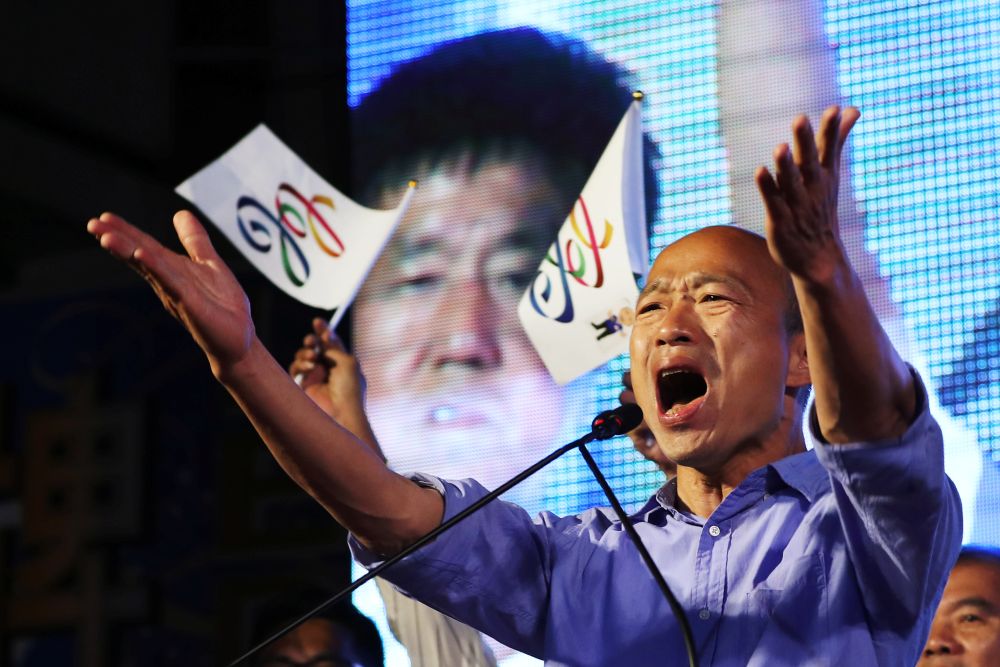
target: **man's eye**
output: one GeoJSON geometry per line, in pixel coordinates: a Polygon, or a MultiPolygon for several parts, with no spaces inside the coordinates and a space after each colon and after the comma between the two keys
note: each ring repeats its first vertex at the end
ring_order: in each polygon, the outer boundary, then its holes
{"type": "Polygon", "coordinates": [[[644,305],[639,308],[638,313],[642,314],[660,309],[660,304],[654,302],[650,303],[644,305]]]}
{"type": "Polygon", "coordinates": [[[983,622],[983,618],[976,614],[969,613],[961,616],[960,618],[960,622],[965,623],[978,623],[983,622]]]}
{"type": "Polygon", "coordinates": [[[729,299],[723,295],[715,294],[705,294],[700,298],[700,302],[713,302],[728,301],[729,299]]]}
{"type": "Polygon", "coordinates": [[[420,274],[408,277],[399,281],[394,287],[395,291],[404,292],[416,292],[432,288],[438,285],[441,281],[440,277],[434,274],[420,274]]]}
{"type": "Polygon", "coordinates": [[[519,271],[510,271],[502,273],[497,279],[501,287],[507,289],[512,289],[517,292],[523,292],[539,272],[534,269],[519,271]]]}

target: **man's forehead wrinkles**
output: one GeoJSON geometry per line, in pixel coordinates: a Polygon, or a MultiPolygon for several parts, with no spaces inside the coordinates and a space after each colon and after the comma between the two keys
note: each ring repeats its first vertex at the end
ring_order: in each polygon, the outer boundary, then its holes
{"type": "Polygon", "coordinates": [[[711,283],[719,283],[738,286],[748,290],[747,285],[741,280],[735,276],[719,274],[707,272],[696,272],[686,277],[692,287],[699,287],[711,283]]]}
{"type": "Polygon", "coordinates": [[[653,292],[667,292],[685,288],[698,288],[708,284],[718,283],[733,286],[747,292],[751,291],[748,285],[740,279],[734,276],[698,271],[669,278],[661,276],[650,282],[641,292],[639,298],[640,300],[653,292]]]}

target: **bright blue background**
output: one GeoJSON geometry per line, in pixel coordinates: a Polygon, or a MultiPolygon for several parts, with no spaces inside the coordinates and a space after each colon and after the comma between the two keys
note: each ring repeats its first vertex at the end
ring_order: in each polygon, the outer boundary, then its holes
{"type": "MultiPolygon", "coordinates": [[[[853,134],[851,174],[855,198],[866,223],[862,241],[891,285],[891,295],[901,311],[903,333],[895,332],[898,345],[920,369],[937,397],[948,443],[952,477],[977,491],[975,508],[964,508],[974,527],[965,538],[1000,544],[1000,463],[1000,268],[1000,201],[1000,2],[931,2],[811,1],[828,49],[835,53],[836,82],[829,95],[860,107],[864,116],[853,134]],[[983,458],[967,455],[978,448],[983,458]]],[[[707,1],[649,2],[583,2],[576,0],[517,2],[415,2],[411,0],[355,0],[348,3],[349,100],[353,106],[397,62],[417,57],[438,42],[496,28],[529,25],[574,36],[635,75],[635,85],[645,91],[644,125],[659,146],[660,209],[651,244],[657,250],[682,234],[706,225],[732,223],[739,214],[731,200],[729,165],[721,127],[717,72],[719,3],[707,1]]],[[[603,449],[599,460],[626,507],[644,501],[663,479],[622,443],[603,449]]],[[[561,462],[554,493],[537,502],[562,514],[603,501],[579,458],[561,462]]],[[[624,359],[619,359],[577,383],[573,411],[582,430],[594,412],[616,402],[624,359]]],[[[747,44],[758,37],[748,25],[747,44]]]]}

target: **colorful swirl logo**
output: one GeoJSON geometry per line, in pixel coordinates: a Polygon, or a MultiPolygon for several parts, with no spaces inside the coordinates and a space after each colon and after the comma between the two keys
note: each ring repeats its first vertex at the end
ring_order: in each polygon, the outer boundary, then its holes
{"type": "Polygon", "coordinates": [[[569,279],[584,287],[598,289],[604,284],[604,276],[601,252],[609,247],[612,239],[613,227],[609,221],[605,220],[601,242],[597,241],[596,233],[584,199],[580,196],[578,204],[585,226],[585,232],[579,224],[576,205],[569,215],[569,220],[573,234],[563,245],[560,241],[554,243],[544,261],[557,268],[559,279],[558,288],[562,295],[561,299],[555,300],[557,287],[546,272],[538,271],[529,291],[529,299],[534,310],[543,317],[563,323],[572,322],[575,316],[569,279]],[[563,303],[563,311],[555,315],[547,312],[543,306],[559,300],[563,303]],[[588,266],[588,257],[594,261],[588,266]]]}
{"type": "Polygon", "coordinates": [[[334,212],[336,206],[329,196],[315,195],[309,200],[287,183],[281,183],[276,191],[273,212],[251,196],[245,195],[239,197],[236,204],[238,228],[246,242],[255,250],[265,254],[270,252],[275,243],[273,234],[277,233],[283,269],[289,280],[297,287],[302,287],[307,281],[311,271],[309,262],[299,243],[310,235],[322,252],[333,258],[339,258],[346,250],[343,242],[320,211],[319,205],[334,212]]]}

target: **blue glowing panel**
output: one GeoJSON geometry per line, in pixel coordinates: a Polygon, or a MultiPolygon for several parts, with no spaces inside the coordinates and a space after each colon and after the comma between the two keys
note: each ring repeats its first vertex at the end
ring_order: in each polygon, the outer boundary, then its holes
{"type": "MultiPolygon", "coordinates": [[[[845,244],[884,325],[903,355],[922,373],[946,436],[947,468],[963,496],[967,540],[1000,544],[1000,200],[1000,5],[993,0],[927,3],[844,0],[674,2],[549,0],[493,2],[348,1],[349,101],[354,107],[392,77],[396,67],[432,52],[440,43],[494,30],[526,26],[579,41],[579,49],[621,68],[626,85],[644,90],[644,127],[657,152],[649,158],[656,177],[656,200],[651,202],[651,254],[685,233],[710,224],[736,224],[762,232],[763,213],[752,183],[753,169],[769,162],[773,146],[788,139],[792,116],[803,111],[815,118],[830,103],[854,103],[864,113],[853,133],[841,195],[840,219],[845,244]]],[[[616,402],[627,360],[621,358],[558,391],[537,377],[538,363],[517,341],[512,316],[498,299],[492,336],[474,329],[485,321],[474,300],[456,290],[427,325],[411,326],[409,339],[446,340],[491,348],[498,375],[464,375],[461,386],[404,368],[397,377],[409,400],[426,403],[422,416],[392,407],[392,388],[370,387],[387,402],[372,418],[389,456],[432,472],[473,476],[519,469],[586,429],[592,415],[616,402]],[[513,444],[500,435],[476,439],[477,425],[497,408],[521,438],[513,444]],[[431,422],[459,424],[469,438],[432,437],[431,422]],[[518,392],[532,392],[532,401],[502,398],[515,385],[518,392]]],[[[531,508],[567,514],[604,501],[581,459],[571,454],[511,498],[531,508]]],[[[663,483],[662,475],[621,439],[593,450],[625,506],[636,507],[663,483]]],[[[464,197],[469,211],[488,210],[498,196],[474,190],[451,172],[455,197],[464,197]]],[[[466,111],[458,104],[440,106],[439,128],[458,128],[466,111]]],[[[505,154],[507,166],[532,158],[532,148],[518,143],[505,154]]],[[[548,104],[571,85],[554,86],[538,96],[538,105],[548,104]]],[[[511,84],[502,73],[493,73],[494,91],[511,84]]],[[[467,72],[469,87],[485,85],[477,71],[467,72]]],[[[496,122],[508,126],[523,114],[506,114],[496,122]]],[[[490,278],[474,273],[463,289],[490,278]]],[[[421,308],[437,301],[422,291],[421,308]]],[[[376,335],[375,323],[355,335],[376,335]]],[[[396,652],[388,664],[406,664],[396,652]]],[[[355,142],[356,157],[369,149],[355,142]]],[[[417,280],[442,280],[425,272],[417,280]]]]}

